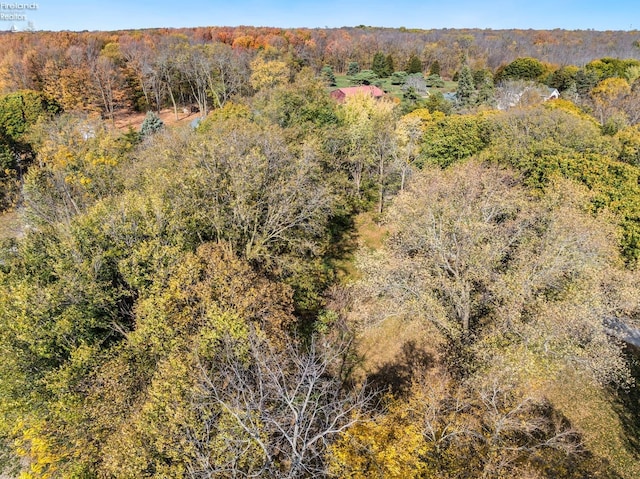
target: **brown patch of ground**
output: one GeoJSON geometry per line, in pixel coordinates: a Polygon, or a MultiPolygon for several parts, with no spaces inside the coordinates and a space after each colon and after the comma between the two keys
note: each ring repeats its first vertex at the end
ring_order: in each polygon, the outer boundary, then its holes
{"type": "MultiPolygon", "coordinates": [[[[124,110],[116,113],[115,116],[115,127],[121,130],[126,130],[130,127],[138,131],[147,113],[136,112],[128,110],[124,110]]],[[[185,124],[189,123],[200,116],[200,113],[186,112],[179,108],[177,119],[173,109],[167,108],[160,111],[159,116],[166,126],[177,124],[185,124]]]]}
{"type": "Polygon", "coordinates": [[[355,219],[355,223],[359,238],[363,246],[375,250],[380,249],[389,233],[388,228],[380,224],[376,219],[376,214],[369,212],[358,214],[355,219]]]}
{"type": "Polygon", "coordinates": [[[361,367],[361,379],[366,378],[368,383],[375,387],[384,389],[388,388],[395,394],[401,394],[407,391],[416,376],[422,374],[436,364],[441,342],[428,325],[419,319],[410,320],[404,317],[392,316],[369,328],[365,328],[359,333],[358,344],[358,354],[363,360],[361,367]]]}
{"type": "Polygon", "coordinates": [[[23,223],[19,213],[13,209],[0,214],[0,240],[15,238],[21,237],[24,233],[23,223]]]}
{"type": "Polygon", "coordinates": [[[338,259],[334,261],[334,266],[338,273],[338,277],[341,282],[347,283],[360,279],[360,273],[355,266],[355,252],[359,246],[375,250],[380,249],[389,233],[386,227],[376,222],[377,215],[371,212],[365,212],[357,215],[354,220],[354,230],[345,240],[346,242],[343,254],[338,259]]]}

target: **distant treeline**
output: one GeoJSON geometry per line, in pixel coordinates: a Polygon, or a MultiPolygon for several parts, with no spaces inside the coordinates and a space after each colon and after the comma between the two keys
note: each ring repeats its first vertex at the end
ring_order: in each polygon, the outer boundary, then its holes
{"type": "Polygon", "coordinates": [[[602,58],[640,59],[640,31],[494,30],[462,29],[419,30],[360,27],[329,29],[287,29],[243,26],[239,27],[206,27],[183,29],[156,29],[107,32],[32,32],[0,34],[0,94],[25,89],[45,92],[68,110],[93,110],[111,116],[116,108],[129,107],[142,111],[182,103],[197,103],[198,91],[215,91],[212,107],[248,87],[248,64],[259,51],[267,58],[285,60],[293,73],[307,66],[319,73],[324,66],[331,66],[336,73],[346,73],[350,63],[357,63],[361,69],[371,69],[376,53],[384,53],[400,71],[420,60],[424,73],[432,70],[435,64],[442,78],[453,78],[466,60],[472,69],[496,71],[518,58],[532,57],[548,65],[549,72],[570,64],[582,68],[591,61],[602,58]],[[194,71],[203,66],[206,72],[194,77],[194,71]],[[200,51],[198,55],[188,54],[189,49],[200,51]]]}

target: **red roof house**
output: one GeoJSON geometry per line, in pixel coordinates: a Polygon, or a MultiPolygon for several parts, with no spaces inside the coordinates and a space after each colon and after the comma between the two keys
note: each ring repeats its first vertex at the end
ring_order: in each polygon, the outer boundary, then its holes
{"type": "Polygon", "coordinates": [[[384,91],[377,87],[372,85],[363,85],[361,86],[347,87],[334,90],[330,94],[330,96],[337,100],[340,103],[344,102],[348,96],[352,96],[358,94],[366,94],[370,95],[375,98],[380,98],[385,95],[384,91]]]}

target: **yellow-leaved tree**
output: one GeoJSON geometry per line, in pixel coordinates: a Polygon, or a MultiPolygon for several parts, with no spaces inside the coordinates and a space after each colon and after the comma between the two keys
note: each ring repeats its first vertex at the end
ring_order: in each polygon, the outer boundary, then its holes
{"type": "Polygon", "coordinates": [[[250,82],[252,87],[256,90],[260,90],[266,88],[270,88],[287,83],[289,80],[290,72],[289,67],[286,62],[278,60],[266,60],[261,56],[257,56],[251,63],[251,71],[250,82]]]}

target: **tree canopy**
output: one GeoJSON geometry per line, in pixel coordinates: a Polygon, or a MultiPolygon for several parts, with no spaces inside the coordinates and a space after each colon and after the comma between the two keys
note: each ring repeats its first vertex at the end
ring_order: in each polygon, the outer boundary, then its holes
{"type": "Polygon", "coordinates": [[[640,329],[640,68],[635,33],[385,29],[361,26],[334,29],[215,27],[108,32],[35,32],[0,35],[0,421],[0,475],[25,479],[272,477],[279,478],[424,478],[631,479],[640,478],[638,356],[631,344],[640,329]],[[366,86],[331,94],[332,84],[344,86],[380,84],[386,95],[366,86]]]}

